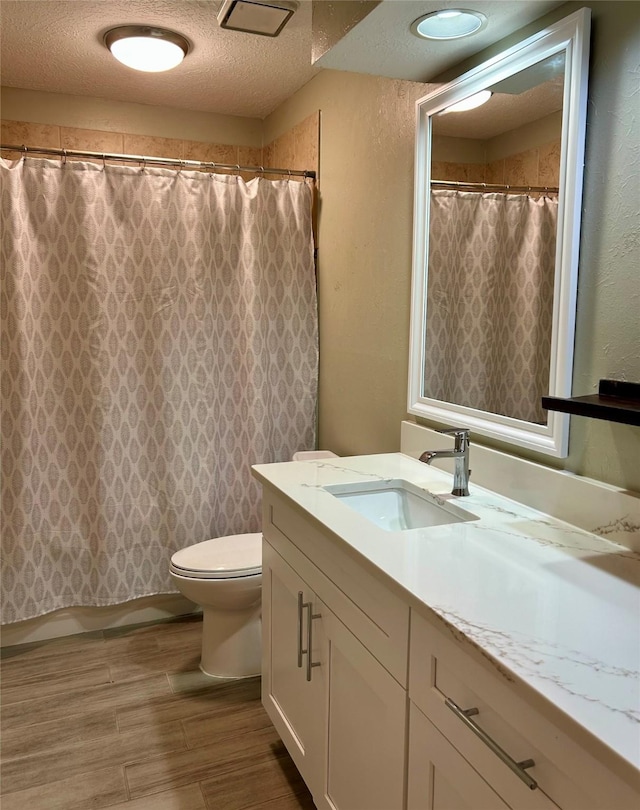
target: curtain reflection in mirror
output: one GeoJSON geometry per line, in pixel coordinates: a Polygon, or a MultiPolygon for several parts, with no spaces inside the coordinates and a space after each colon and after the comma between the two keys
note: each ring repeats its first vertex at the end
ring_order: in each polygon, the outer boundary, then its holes
{"type": "Polygon", "coordinates": [[[432,189],[429,236],[428,306],[424,379],[424,396],[535,423],[547,423],[546,412],[540,406],[540,399],[549,389],[558,196],[472,192],[432,189]]]}

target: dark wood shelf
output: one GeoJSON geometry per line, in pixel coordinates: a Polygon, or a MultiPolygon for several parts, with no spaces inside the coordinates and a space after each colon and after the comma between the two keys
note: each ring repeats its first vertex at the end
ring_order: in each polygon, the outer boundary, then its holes
{"type": "Polygon", "coordinates": [[[563,398],[547,396],[542,397],[542,405],[545,409],[632,425],[640,426],[640,383],[634,383],[611,380],[600,380],[598,394],[567,398],[563,398]]]}

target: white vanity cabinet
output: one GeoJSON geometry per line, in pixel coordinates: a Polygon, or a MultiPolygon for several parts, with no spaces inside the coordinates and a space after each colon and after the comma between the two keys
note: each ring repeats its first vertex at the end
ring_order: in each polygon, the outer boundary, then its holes
{"type": "MultiPolygon", "coordinates": [[[[536,648],[536,633],[510,630],[512,622],[491,605],[493,622],[472,624],[454,613],[468,595],[458,583],[472,581],[477,569],[469,570],[478,534],[464,525],[438,534],[398,533],[369,529],[343,509],[338,520],[321,487],[344,480],[344,467],[282,464],[258,467],[263,486],[263,704],[313,795],[319,810],[639,810],[638,772],[597,733],[596,716],[587,712],[581,699],[567,701],[563,680],[550,692],[542,655],[561,656],[564,648],[546,640],[536,648]],[[444,609],[430,603],[431,593],[447,604],[448,620],[440,617],[444,609]],[[501,664],[494,647],[504,645],[509,666],[501,664]]],[[[509,529],[477,540],[499,542],[502,554],[514,554],[510,510],[518,508],[510,503],[509,508],[492,511],[509,529]]],[[[392,464],[379,465],[381,479],[403,478],[392,464]]],[[[595,680],[609,677],[607,666],[602,671],[592,668],[595,680]]],[[[507,557],[501,570],[509,577],[513,562],[507,557]]],[[[618,666],[620,680],[632,674],[618,666]]],[[[500,566],[502,557],[496,553],[491,565],[500,566]]],[[[522,537],[522,554],[532,549],[522,537]]],[[[570,544],[572,537],[565,532],[560,538],[570,544]]],[[[584,629],[583,619],[575,624],[577,631],[584,629]]],[[[538,555],[546,545],[532,547],[538,555]]],[[[527,517],[532,532],[537,525],[527,517]]]]}
{"type": "Polygon", "coordinates": [[[316,536],[312,528],[298,525],[299,517],[281,501],[265,495],[263,562],[263,703],[312,794],[317,807],[341,810],[400,810],[404,805],[406,730],[406,664],[409,609],[369,578],[358,566],[338,549],[325,545],[330,539],[316,536]],[[377,658],[374,652],[392,662],[405,678],[401,684],[377,658]],[[329,571],[317,568],[308,555],[327,555],[329,571]],[[356,603],[347,593],[360,591],[363,604],[356,603]],[[364,635],[373,651],[360,639],[364,635]]]}

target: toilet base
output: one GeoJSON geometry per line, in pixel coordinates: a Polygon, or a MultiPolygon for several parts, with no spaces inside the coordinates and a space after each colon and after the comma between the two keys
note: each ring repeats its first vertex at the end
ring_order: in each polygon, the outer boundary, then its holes
{"type": "Polygon", "coordinates": [[[255,605],[245,610],[237,610],[229,611],[203,607],[202,649],[200,667],[203,673],[212,677],[229,678],[245,678],[261,675],[261,604],[259,600],[255,605]]]}

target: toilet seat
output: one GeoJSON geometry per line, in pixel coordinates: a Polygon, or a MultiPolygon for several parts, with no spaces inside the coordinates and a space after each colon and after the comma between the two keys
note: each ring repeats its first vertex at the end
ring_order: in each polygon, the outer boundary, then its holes
{"type": "Polygon", "coordinates": [[[254,576],[262,573],[262,532],[219,537],[201,542],[177,551],[171,558],[170,570],[179,576],[203,579],[225,579],[254,576]]]}

